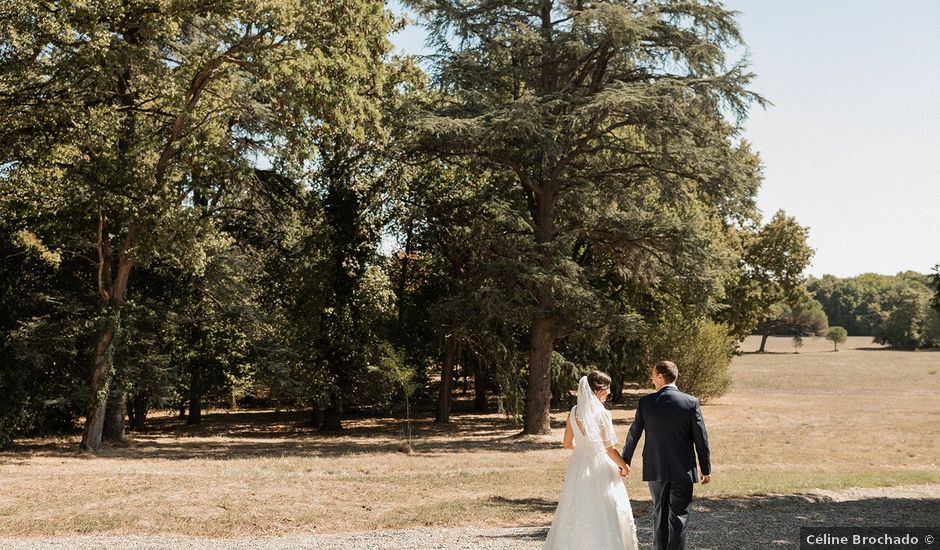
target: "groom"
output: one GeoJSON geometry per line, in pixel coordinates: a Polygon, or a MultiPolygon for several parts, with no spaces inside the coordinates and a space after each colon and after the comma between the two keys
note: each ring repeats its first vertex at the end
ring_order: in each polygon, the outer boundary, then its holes
{"type": "Polygon", "coordinates": [[[707,434],[698,399],[679,391],[675,384],[679,369],[670,361],[659,361],[652,369],[652,380],[657,392],[640,398],[634,421],[629,431],[622,454],[626,463],[630,464],[641,433],[647,431],[643,452],[643,481],[648,481],[653,503],[653,545],[656,550],[681,550],[685,547],[686,531],[691,504],[693,483],[699,481],[694,458],[696,452],[702,474],[701,481],[704,485],[710,482],[710,464],[707,434]]]}

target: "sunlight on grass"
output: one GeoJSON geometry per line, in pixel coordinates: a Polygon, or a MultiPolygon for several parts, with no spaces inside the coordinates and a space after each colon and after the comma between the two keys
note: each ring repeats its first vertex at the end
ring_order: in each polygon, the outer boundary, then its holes
{"type": "MultiPolygon", "coordinates": [[[[452,426],[440,428],[424,417],[416,421],[415,455],[396,453],[401,427],[393,418],[352,420],[343,435],[323,435],[304,427],[305,413],[213,411],[199,428],[185,428],[171,414],[154,418],[154,429],[95,457],[77,453],[78,437],[21,440],[16,450],[0,453],[0,536],[42,536],[84,533],[121,534],[175,534],[220,537],[434,526],[495,526],[542,525],[551,520],[569,456],[560,443],[564,411],[555,412],[556,439],[514,438],[519,428],[496,415],[456,414],[452,426]]],[[[934,376],[940,353],[880,351],[866,339],[853,338],[836,354],[828,342],[808,339],[800,354],[772,352],[788,349],[786,339],[770,340],[767,354],[736,357],[732,366],[734,384],[729,394],[703,406],[713,454],[714,483],[695,488],[700,499],[916,484],[940,484],[940,410],[934,398],[940,391],[940,377],[934,376]]],[[[648,513],[649,493],[641,478],[642,464],[636,458],[628,489],[639,517],[648,513]]],[[[617,406],[613,413],[621,442],[633,417],[632,406],[617,406]]],[[[631,403],[649,390],[628,391],[631,403]]],[[[757,349],[756,341],[746,341],[743,350],[757,349]]]]}

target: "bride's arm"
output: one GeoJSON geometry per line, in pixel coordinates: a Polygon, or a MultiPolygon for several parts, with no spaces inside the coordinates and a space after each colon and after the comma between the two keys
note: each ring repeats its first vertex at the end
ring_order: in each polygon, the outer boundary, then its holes
{"type": "Polygon", "coordinates": [[[575,447],[573,439],[574,439],[573,430],[571,424],[572,419],[571,418],[570,411],[568,417],[566,420],[566,426],[563,443],[565,449],[574,449],[575,447]]]}
{"type": "Polygon", "coordinates": [[[606,448],[607,454],[622,471],[623,473],[620,475],[630,476],[630,467],[627,465],[622,456],[613,446],[606,448]]]}

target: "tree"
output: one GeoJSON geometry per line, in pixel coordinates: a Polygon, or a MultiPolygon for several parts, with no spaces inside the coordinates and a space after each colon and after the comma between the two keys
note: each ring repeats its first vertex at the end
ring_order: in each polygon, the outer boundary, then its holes
{"type": "Polygon", "coordinates": [[[158,11],[146,2],[70,5],[58,9],[37,0],[13,3],[3,18],[0,48],[0,86],[4,91],[0,108],[0,154],[4,190],[22,200],[43,205],[43,216],[24,220],[43,240],[54,233],[53,225],[73,226],[56,245],[89,260],[89,282],[98,298],[83,449],[99,451],[113,369],[112,359],[132,273],[159,258],[172,258],[185,270],[200,271],[199,216],[190,207],[201,192],[199,174],[206,169],[225,170],[227,180],[241,181],[252,176],[257,153],[265,153],[275,167],[301,166],[311,156],[310,137],[321,127],[352,127],[361,136],[377,116],[375,105],[363,98],[381,77],[378,60],[388,49],[386,35],[392,21],[380,1],[362,0],[341,3],[292,0],[275,3],[254,0],[238,3],[182,2],[158,11]],[[199,147],[207,140],[218,147],[199,147]]]}
{"type": "Polygon", "coordinates": [[[940,311],[931,307],[935,294],[936,276],[907,271],[892,276],[869,273],[850,278],[839,278],[829,275],[809,282],[808,288],[820,301],[833,323],[837,320],[841,321],[848,334],[873,336],[876,341],[904,349],[935,346],[940,340],[940,311]]]}
{"type": "Polygon", "coordinates": [[[73,414],[80,410],[81,395],[71,390],[82,373],[72,367],[74,358],[81,356],[82,349],[76,337],[77,325],[74,320],[87,314],[88,307],[72,295],[68,278],[62,276],[68,257],[48,248],[32,234],[17,227],[19,221],[0,198],[0,275],[0,395],[0,449],[10,446],[16,433],[26,431],[41,433],[45,430],[71,428],[73,414]]]}
{"type": "Polygon", "coordinates": [[[791,342],[793,347],[794,347],[795,352],[793,353],[799,353],[799,348],[800,348],[804,345],[802,337],[803,336],[797,335],[792,338],[791,342]]]}
{"type": "Polygon", "coordinates": [[[677,384],[682,391],[692,394],[704,401],[725,394],[732,384],[729,371],[731,360],[735,346],[735,339],[726,326],[714,322],[702,316],[687,318],[671,313],[651,328],[644,340],[643,364],[650,366],[663,359],[670,359],[680,368],[680,374],[677,384]]]}
{"type": "Polygon", "coordinates": [[[880,319],[878,305],[881,295],[894,285],[894,277],[875,274],[863,274],[857,277],[842,278],[826,275],[821,279],[814,280],[807,283],[807,288],[823,306],[832,324],[844,327],[849,335],[872,335],[880,319]]]}
{"type": "Polygon", "coordinates": [[[828,325],[826,314],[819,302],[807,296],[802,300],[791,306],[785,302],[778,302],[772,309],[772,314],[764,319],[758,324],[757,331],[762,337],[759,352],[764,352],[766,342],[771,334],[795,334],[799,336],[805,336],[812,335],[821,336],[825,335],[828,325]]]}
{"type": "Polygon", "coordinates": [[[368,283],[368,276],[383,276],[382,286],[391,285],[384,272],[369,269],[377,265],[376,251],[382,224],[382,204],[387,195],[384,187],[388,182],[381,174],[383,162],[375,153],[378,144],[349,142],[342,137],[327,144],[321,156],[323,168],[315,181],[315,190],[319,192],[325,224],[323,233],[309,236],[319,241],[325,260],[315,271],[322,279],[323,307],[319,315],[316,351],[320,368],[330,376],[321,429],[334,431],[342,429],[341,421],[358,379],[362,379],[366,373],[371,349],[379,336],[381,323],[394,306],[389,293],[373,293],[368,283]]]}
{"type": "Polygon", "coordinates": [[[434,79],[442,94],[420,106],[412,118],[417,145],[422,150],[484,164],[514,185],[501,200],[512,207],[530,239],[517,253],[519,269],[505,284],[528,298],[528,360],[523,433],[549,433],[550,369],[557,341],[599,328],[628,313],[611,298],[610,287],[625,281],[649,281],[668,271],[682,271],[698,252],[691,245],[710,218],[738,219],[751,210],[760,175],[747,144],[732,141],[738,129],[724,119],[725,112],[742,119],[751,101],[764,101],[746,89],[752,77],[742,64],[726,67],[726,50],[742,42],[731,12],[711,3],[676,1],[558,3],[548,0],[454,3],[441,0],[410,0],[410,4],[427,24],[436,50],[434,79]]]}
{"type": "MultiPolygon", "coordinates": [[[[726,306],[717,314],[717,318],[730,326],[738,338],[742,339],[760,325],[772,327],[768,320],[775,315],[774,306],[782,302],[791,306],[804,300],[803,273],[808,266],[814,253],[807,243],[809,229],[802,226],[794,219],[779,209],[770,221],[754,232],[738,233],[743,250],[737,267],[726,285],[726,306]]],[[[760,352],[764,350],[765,337],[761,343],[760,352]]]]}
{"type": "Polygon", "coordinates": [[[406,176],[406,192],[400,197],[399,232],[403,237],[405,247],[397,256],[396,277],[399,281],[400,324],[397,330],[415,353],[423,351],[416,344],[421,338],[427,342],[424,361],[440,366],[441,380],[438,392],[437,423],[448,423],[456,367],[462,366],[465,377],[473,373],[475,408],[485,411],[491,380],[506,370],[518,370],[519,365],[511,351],[526,328],[528,303],[506,284],[518,267],[518,255],[526,228],[513,209],[503,201],[505,189],[514,183],[479,164],[448,162],[415,155],[412,161],[415,165],[406,176]]]}
{"type": "Polygon", "coordinates": [[[838,344],[846,342],[847,336],[847,331],[843,327],[837,326],[830,326],[826,333],[826,339],[833,342],[834,346],[834,351],[838,351],[838,344]]]}
{"type": "Polygon", "coordinates": [[[915,349],[921,345],[923,339],[925,324],[928,318],[930,295],[929,291],[922,283],[913,282],[901,282],[884,293],[880,298],[878,305],[880,312],[880,318],[873,335],[876,342],[890,345],[900,349],[915,349]]]}
{"type": "Polygon", "coordinates": [[[940,264],[934,267],[934,273],[930,276],[931,283],[933,287],[934,292],[934,296],[931,304],[934,309],[940,312],[940,264]]]}
{"type": "Polygon", "coordinates": [[[409,447],[412,443],[411,408],[410,400],[417,388],[415,381],[416,370],[406,365],[404,353],[395,349],[389,343],[384,343],[381,347],[380,357],[377,365],[369,365],[368,370],[385,378],[400,388],[404,397],[407,440],[409,447]]]}

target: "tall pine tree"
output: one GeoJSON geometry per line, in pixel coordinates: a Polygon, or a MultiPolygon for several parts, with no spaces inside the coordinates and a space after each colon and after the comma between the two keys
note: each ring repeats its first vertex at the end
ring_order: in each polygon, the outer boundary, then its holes
{"type": "Polygon", "coordinates": [[[742,43],[733,13],[712,0],[618,0],[612,1],[558,0],[409,0],[409,4],[428,27],[433,45],[434,80],[441,98],[421,105],[413,118],[419,148],[439,154],[474,159],[505,171],[515,180],[514,202],[529,228],[531,247],[519,252],[518,291],[530,297],[529,347],[524,434],[549,433],[550,373],[557,340],[596,327],[597,319],[619,312],[610,298],[611,286],[605,275],[646,283],[666,271],[688,270],[688,277],[697,277],[693,265],[710,252],[697,239],[710,219],[733,220],[753,211],[753,198],[759,183],[759,168],[747,145],[734,139],[751,102],[764,100],[746,89],[752,77],[741,63],[728,65],[727,52],[742,43]]]}

